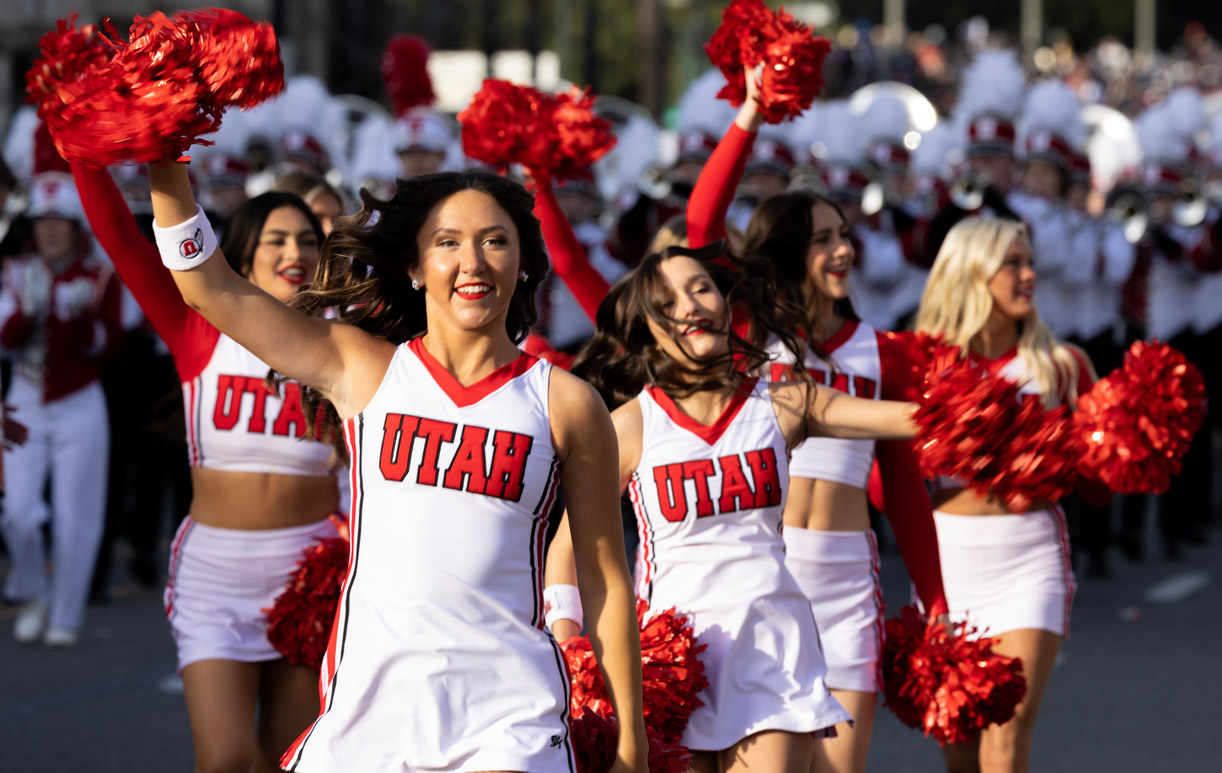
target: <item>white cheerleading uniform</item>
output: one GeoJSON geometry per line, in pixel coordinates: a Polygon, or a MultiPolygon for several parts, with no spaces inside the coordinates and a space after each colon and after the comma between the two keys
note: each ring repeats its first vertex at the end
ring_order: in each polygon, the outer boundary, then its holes
{"type": "MultiPolygon", "coordinates": [[[[883,642],[885,608],[881,587],[876,536],[873,531],[823,531],[786,526],[784,533],[787,551],[786,562],[811,604],[827,663],[826,683],[830,688],[866,692],[879,691],[879,660],[883,642]]],[[[898,392],[906,375],[897,354],[898,346],[867,324],[847,320],[838,332],[821,346],[830,363],[805,348],[804,367],[815,383],[862,399],[903,398],[898,392]]],[[[875,441],[816,437],[805,440],[792,451],[790,476],[838,483],[866,490],[875,453],[875,441]]],[[[771,381],[784,381],[793,379],[794,354],[775,337],[765,346],[772,360],[766,368],[771,381]]]]}
{"type": "Polygon", "coordinates": [[[851,718],[828,692],[824,683],[825,666],[810,605],[786,566],[780,528],[789,475],[786,442],[775,417],[767,382],[748,382],[714,425],[702,426],[683,414],[665,393],[649,387],[639,396],[643,425],[641,459],[628,484],[640,534],[637,575],[638,594],[655,611],[673,608],[689,617],[698,643],[708,646],[702,657],[710,685],[697,696],[705,703],[693,712],[680,742],[695,751],[725,750],[750,735],[767,730],[807,733],[827,728],[851,718]]]}
{"type": "MultiPolygon", "coordinates": [[[[1029,629],[1046,630],[1067,638],[1069,634],[1069,615],[1077,585],[1070,560],[1070,544],[1064,512],[1055,504],[1052,508],[1011,515],[957,515],[934,510],[946,599],[952,619],[977,627],[976,636],[995,636],[1012,630],[1029,629]]],[[[1038,385],[1014,349],[994,361],[973,353],[971,361],[1018,385],[1021,400],[1039,400],[1041,393],[1038,385]]],[[[938,477],[934,488],[962,488],[965,482],[949,477],[938,477]]],[[[1078,388],[1081,393],[1089,379],[1080,375],[1078,388]]],[[[1079,359],[1080,373],[1086,364],[1079,359]]]]}
{"type": "Polygon", "coordinates": [[[552,443],[548,399],[550,364],[525,354],[474,385],[463,387],[416,340],[399,347],[376,394],[362,413],[344,423],[352,463],[351,560],[321,676],[322,711],[316,721],[283,756],[281,765],[291,771],[573,771],[575,763],[568,741],[568,682],[560,648],[544,626],[542,590],[544,538],[559,479],[559,466],[552,443]]]}

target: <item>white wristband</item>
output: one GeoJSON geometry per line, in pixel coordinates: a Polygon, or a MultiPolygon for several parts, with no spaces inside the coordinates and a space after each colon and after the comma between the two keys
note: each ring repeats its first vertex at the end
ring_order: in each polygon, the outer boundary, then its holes
{"type": "Polygon", "coordinates": [[[208,260],[217,250],[218,242],[201,206],[197,205],[197,214],[186,221],[177,225],[163,228],[153,223],[153,229],[157,245],[164,265],[172,270],[183,271],[193,269],[208,260]]]}
{"type": "Polygon", "coordinates": [[[578,587],[571,585],[552,585],[545,588],[543,593],[545,616],[545,622],[550,629],[555,620],[570,620],[575,622],[580,626],[583,622],[583,611],[578,587]]]}

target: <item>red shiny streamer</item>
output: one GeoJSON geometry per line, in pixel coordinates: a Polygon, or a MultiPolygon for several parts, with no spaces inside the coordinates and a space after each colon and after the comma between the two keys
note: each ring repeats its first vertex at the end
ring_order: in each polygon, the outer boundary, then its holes
{"type": "Polygon", "coordinates": [[[782,10],[774,13],[759,0],[734,0],[723,12],[723,22],[704,48],[711,61],[727,77],[727,85],[719,91],[718,97],[727,100],[736,107],[742,104],[747,95],[744,67],[752,68],[761,65],[759,107],[766,122],[775,123],[802,114],[823,89],[822,67],[831,45],[826,39],[813,37],[809,27],[782,10]]]}
{"type": "Polygon", "coordinates": [[[346,523],[335,518],[339,536],[319,539],[317,544],[307,548],[285,587],[268,610],[268,640],[289,662],[315,669],[320,669],[327,648],[349,563],[350,539],[346,523]]]}
{"type": "Polygon", "coordinates": [[[885,623],[886,639],[882,657],[885,703],[902,723],[936,739],[941,745],[970,742],[977,739],[981,730],[993,724],[1003,724],[1011,719],[1026,693],[1026,683],[1021,660],[996,654],[993,649],[997,639],[985,637],[969,639],[976,632],[962,623],[950,626],[930,621],[911,605],[885,623]]]}

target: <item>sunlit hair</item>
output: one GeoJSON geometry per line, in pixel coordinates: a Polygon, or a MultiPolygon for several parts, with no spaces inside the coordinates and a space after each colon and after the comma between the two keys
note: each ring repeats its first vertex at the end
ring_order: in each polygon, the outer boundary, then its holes
{"type": "MultiPolygon", "coordinates": [[[[292,299],[291,305],[313,315],[330,309],[336,318],[398,345],[427,332],[425,293],[412,288],[407,271],[419,261],[418,235],[431,212],[444,201],[461,191],[476,190],[492,198],[509,217],[516,228],[521,269],[528,277],[516,282],[506,319],[506,332],[515,343],[523,340],[536,320],[535,293],[548,271],[548,259],[538,220],[533,215],[534,198],[521,184],[484,171],[448,172],[398,180],[395,194],[389,199],[378,199],[367,190],[361,189],[362,210],[358,214],[339,218],[324,245],[313,285],[292,299]]],[[[323,437],[340,427],[338,416],[316,391],[302,385],[302,402],[307,418],[312,420],[319,405],[327,409],[323,437]]],[[[341,438],[334,434],[338,450],[342,451],[341,438]]]]}
{"type": "Polygon", "coordinates": [[[776,335],[801,363],[800,351],[793,332],[802,310],[777,297],[769,264],[734,259],[720,241],[699,249],[672,247],[650,254],[614,285],[598,309],[595,335],[579,353],[571,371],[593,384],[611,409],[632,400],[649,383],[678,398],[702,391],[737,385],[744,374],[758,367],[770,358],[766,351],[735,332],[730,320],[735,308],[751,310],[756,333],[776,335]],[[677,326],[684,322],[667,316],[661,309],[666,297],[665,278],[660,271],[663,262],[678,257],[689,257],[702,265],[725,300],[724,328],[729,334],[728,351],[697,361],[694,367],[675,360],[659,347],[649,324],[650,320],[670,330],[671,339],[678,342],[677,326]]]}
{"type": "MultiPolygon", "coordinates": [[[[779,193],[761,202],[753,214],[747,228],[743,253],[746,258],[770,261],[774,269],[778,295],[805,310],[800,331],[807,342],[814,342],[813,325],[830,306],[836,305],[837,301],[817,291],[809,295],[805,292],[808,276],[807,256],[810,250],[814,231],[814,206],[822,204],[832,208],[844,223],[845,219],[839,205],[821,194],[804,190],[779,193]]],[[[828,360],[827,355],[816,345],[810,347],[820,359],[828,360]]],[[[848,313],[841,315],[856,319],[849,304],[844,304],[848,313]]]]}
{"type": "MultiPolygon", "coordinates": [[[[944,343],[960,348],[963,356],[967,356],[971,344],[986,324],[995,304],[987,283],[1001,268],[1015,238],[1028,236],[1026,226],[1016,221],[1000,218],[972,218],[963,219],[949,231],[935,260],[925,287],[916,319],[917,331],[943,336],[944,343]]],[[[1018,353],[1028,373],[1033,376],[1040,389],[1042,402],[1047,406],[1055,405],[1063,396],[1071,406],[1077,399],[1078,362],[1069,349],[1057,341],[1034,307],[1029,315],[1018,323],[1018,353]]]]}
{"type": "Polygon", "coordinates": [[[687,220],[685,214],[680,214],[672,217],[663,224],[655,234],[648,248],[648,254],[660,253],[670,247],[680,247],[687,248],[689,244],[688,237],[687,220]]]}

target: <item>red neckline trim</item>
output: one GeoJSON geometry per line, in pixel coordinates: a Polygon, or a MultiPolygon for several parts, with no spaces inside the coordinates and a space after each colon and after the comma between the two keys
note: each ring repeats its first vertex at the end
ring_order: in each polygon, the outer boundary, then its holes
{"type": "Polygon", "coordinates": [[[680,409],[670,396],[660,389],[651,385],[647,386],[646,390],[654,400],[678,426],[693,433],[710,445],[714,445],[729,427],[746,402],[747,398],[754,390],[758,377],[744,378],[739,389],[732,397],[724,410],[712,424],[706,425],[700,423],[680,409]]]}
{"type": "Polygon", "coordinates": [[[856,331],[859,325],[858,321],[852,320],[845,320],[840,329],[825,341],[820,344],[825,353],[829,354],[837,349],[849,340],[856,331]]]}
{"type": "Polygon", "coordinates": [[[969,353],[970,358],[973,363],[986,367],[990,372],[995,373],[1000,370],[1017,356],[1017,346],[1014,346],[995,359],[991,359],[975,351],[969,353]]]}
{"type": "Polygon", "coordinates": [[[512,362],[498,368],[488,375],[468,386],[464,385],[433,356],[422,343],[422,338],[415,338],[408,342],[408,348],[414,352],[436,383],[447,395],[457,407],[466,407],[475,404],[510,381],[526,372],[537,362],[538,358],[523,352],[512,362]]]}

